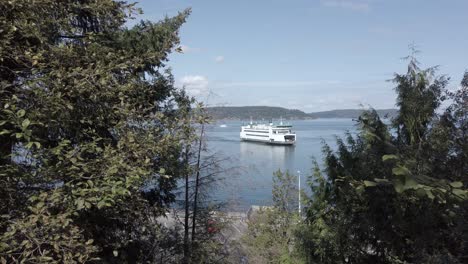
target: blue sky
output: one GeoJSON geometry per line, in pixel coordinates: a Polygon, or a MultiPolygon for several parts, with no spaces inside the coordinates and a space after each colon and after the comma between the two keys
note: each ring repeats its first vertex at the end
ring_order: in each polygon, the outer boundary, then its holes
{"type": "Polygon", "coordinates": [[[177,85],[184,86],[193,95],[211,105],[239,106],[244,105],[268,105],[299,109],[308,112],[347,108],[358,108],[362,105],[377,108],[390,108],[394,106],[395,96],[392,83],[386,81],[396,72],[405,72],[406,62],[400,58],[409,54],[408,46],[414,43],[421,52],[418,56],[423,66],[440,65],[439,73],[451,76],[450,89],[457,89],[464,71],[468,69],[468,0],[269,0],[234,0],[230,1],[214,0],[144,0],[139,3],[145,14],[138,18],[156,21],[166,16],[171,16],[188,7],[192,7],[192,14],[180,31],[181,43],[184,53],[171,54],[169,65],[172,69],[177,85]]]}

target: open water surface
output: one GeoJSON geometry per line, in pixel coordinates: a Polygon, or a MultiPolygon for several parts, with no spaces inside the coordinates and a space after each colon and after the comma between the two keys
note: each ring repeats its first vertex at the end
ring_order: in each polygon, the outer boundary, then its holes
{"type": "Polygon", "coordinates": [[[270,205],[272,198],[271,194],[273,173],[279,169],[296,174],[299,170],[301,175],[302,188],[307,190],[306,181],[312,170],[314,157],[320,164],[322,160],[322,153],[323,141],[332,147],[336,147],[336,137],[343,137],[346,131],[356,132],[355,122],[351,119],[317,119],[315,120],[303,120],[287,121],[293,126],[293,130],[297,135],[297,141],[295,146],[278,146],[252,142],[241,142],[239,138],[240,126],[244,123],[240,121],[219,121],[207,130],[207,147],[212,152],[216,152],[216,156],[227,158],[222,164],[224,168],[231,168],[220,176],[224,178],[221,183],[216,186],[212,192],[212,197],[219,201],[228,203],[228,210],[245,210],[252,205],[270,205]]]}

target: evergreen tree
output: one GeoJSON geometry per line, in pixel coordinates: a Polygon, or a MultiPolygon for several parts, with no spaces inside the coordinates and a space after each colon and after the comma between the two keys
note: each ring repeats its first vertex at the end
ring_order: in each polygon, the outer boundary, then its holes
{"type": "Polygon", "coordinates": [[[313,195],[310,201],[306,222],[298,236],[302,250],[310,263],[466,263],[467,211],[467,125],[466,73],[460,90],[454,94],[449,94],[445,88],[449,80],[443,76],[435,76],[436,68],[420,69],[415,58],[411,56],[407,74],[395,74],[398,114],[390,126],[383,122],[374,111],[365,112],[358,120],[359,133],[355,136],[348,134],[345,140],[339,139],[336,151],[325,145],[325,167],[323,171],[317,165],[311,183],[313,195]],[[448,95],[453,101],[443,114],[438,114],[438,108],[448,95]]]}
{"type": "Polygon", "coordinates": [[[196,136],[190,121],[192,100],[182,91],[175,89],[173,77],[165,65],[168,55],[179,45],[178,30],[189,14],[189,10],[156,23],[143,21],[129,29],[124,24],[140,10],[123,1],[99,0],[34,1],[14,0],[0,2],[0,256],[1,262],[54,263],[68,263],[92,261],[120,263],[131,262],[153,262],[163,244],[161,229],[154,219],[165,213],[174,196],[173,190],[186,169],[180,158],[183,154],[185,144],[192,142],[196,136]]]}

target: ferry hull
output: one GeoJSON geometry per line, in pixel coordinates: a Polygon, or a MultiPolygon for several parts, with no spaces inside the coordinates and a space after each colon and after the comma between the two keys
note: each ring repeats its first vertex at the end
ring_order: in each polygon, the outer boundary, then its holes
{"type": "Polygon", "coordinates": [[[280,141],[276,141],[264,140],[249,138],[241,138],[241,141],[249,142],[253,142],[262,143],[270,145],[278,145],[291,146],[295,145],[295,141],[283,141],[285,142],[280,141]]]}

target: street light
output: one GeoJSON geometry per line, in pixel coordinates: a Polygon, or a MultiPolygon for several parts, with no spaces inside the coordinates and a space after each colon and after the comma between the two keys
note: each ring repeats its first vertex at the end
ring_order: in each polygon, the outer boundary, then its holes
{"type": "Polygon", "coordinates": [[[297,174],[298,172],[298,187],[299,185],[298,190],[299,193],[298,198],[299,205],[298,207],[299,211],[299,215],[301,215],[301,174],[299,173],[301,173],[298,169],[297,174]]]}

